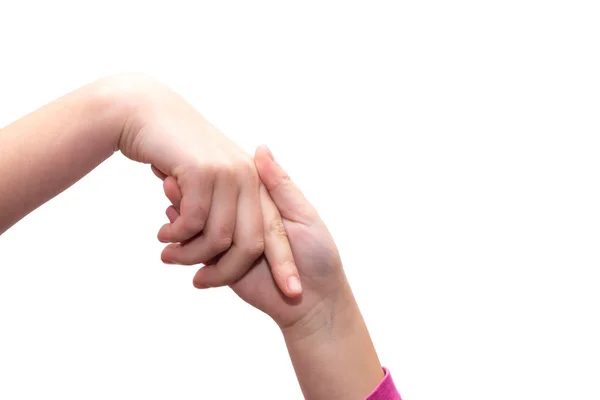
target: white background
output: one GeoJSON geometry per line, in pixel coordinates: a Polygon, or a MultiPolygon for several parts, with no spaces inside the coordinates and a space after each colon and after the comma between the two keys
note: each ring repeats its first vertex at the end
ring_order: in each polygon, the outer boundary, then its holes
{"type": "MultiPolygon", "coordinates": [[[[102,1],[0,1],[0,127],[65,93],[106,74],[136,70],[155,76],[184,95],[215,125],[249,151],[265,142],[324,216],[339,246],[346,269],[384,365],[390,368],[404,399],[600,399],[599,290],[600,186],[600,14],[595,1],[210,1],[102,1]]],[[[0,238],[0,398],[5,399],[298,399],[302,398],[277,327],[265,316],[250,308],[227,289],[196,291],[190,283],[196,268],[162,265],[155,233],[166,220],[161,184],[147,168],[116,155],[82,181],[23,220],[0,238]]]]}

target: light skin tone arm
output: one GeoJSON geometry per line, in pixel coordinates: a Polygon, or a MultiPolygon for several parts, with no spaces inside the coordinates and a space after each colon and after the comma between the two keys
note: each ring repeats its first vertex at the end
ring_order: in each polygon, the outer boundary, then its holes
{"type": "MultiPolygon", "coordinates": [[[[72,92],[0,130],[0,235],[26,215],[76,182],[118,150],[132,160],[152,165],[153,172],[161,177],[170,176],[183,195],[180,201],[181,216],[177,222],[164,225],[158,233],[159,240],[168,244],[161,255],[164,262],[192,265],[220,256],[218,265],[204,269],[194,279],[199,286],[210,287],[227,285],[240,278],[262,254],[264,249],[263,216],[260,195],[260,180],[252,159],[206,120],[189,104],[177,94],[154,80],[136,75],[121,75],[103,79],[72,92]]],[[[301,292],[295,264],[271,257],[278,284],[289,297],[297,296],[301,292]]],[[[290,254],[274,250],[270,252],[288,259],[290,254]]]]}
{"type": "MultiPolygon", "coordinates": [[[[314,208],[305,198],[278,163],[274,160],[266,147],[261,147],[256,152],[255,163],[264,186],[261,192],[265,222],[266,257],[269,256],[270,241],[278,243],[281,237],[288,237],[303,285],[302,296],[292,299],[286,297],[278,288],[271,274],[267,260],[262,258],[238,281],[230,286],[245,301],[271,316],[281,329],[301,388],[306,399],[313,400],[364,400],[383,379],[384,374],[366,326],[344,273],[337,248],[325,225],[314,208]]],[[[170,221],[175,222],[179,216],[180,196],[175,185],[166,193],[174,205],[166,211],[170,221]]]]}
{"type": "Polygon", "coordinates": [[[109,101],[111,94],[103,90],[98,86],[90,86],[69,94],[53,102],[0,130],[0,148],[2,152],[0,159],[0,201],[2,205],[0,212],[0,232],[1,234],[26,215],[73,184],[114,153],[117,147],[127,111],[126,107],[109,101]]]}

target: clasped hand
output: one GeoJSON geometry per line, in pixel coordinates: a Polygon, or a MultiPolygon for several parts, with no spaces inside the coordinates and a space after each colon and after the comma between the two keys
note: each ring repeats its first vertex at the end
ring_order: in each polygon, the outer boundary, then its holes
{"type": "MultiPolygon", "coordinates": [[[[292,326],[326,304],[345,304],[339,300],[351,297],[337,249],[327,229],[316,211],[265,147],[258,148],[254,160],[220,132],[180,96],[166,87],[153,81],[144,81],[134,87],[143,89],[137,97],[127,94],[133,104],[119,141],[119,150],[131,159],[152,165],[152,170],[162,180],[165,194],[172,204],[166,211],[169,222],[160,229],[157,239],[168,244],[160,256],[165,263],[189,265],[204,264],[192,280],[198,289],[228,285],[246,301],[270,315],[283,327],[292,326]]],[[[335,312],[334,307],[328,307],[326,312],[335,312]]]]}

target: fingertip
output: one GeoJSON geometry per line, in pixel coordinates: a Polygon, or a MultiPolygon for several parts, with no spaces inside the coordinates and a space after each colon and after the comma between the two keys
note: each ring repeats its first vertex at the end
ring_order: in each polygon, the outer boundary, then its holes
{"type": "Polygon", "coordinates": [[[163,250],[161,254],[161,258],[164,262],[164,260],[170,261],[173,263],[177,261],[177,250],[182,247],[180,243],[169,243],[163,250]]]}
{"type": "Polygon", "coordinates": [[[179,213],[177,211],[174,206],[170,206],[166,209],[165,213],[170,222],[170,223],[174,223],[177,219],[179,217],[179,213]]]}
{"type": "Polygon", "coordinates": [[[286,283],[287,287],[287,291],[286,295],[290,297],[296,297],[302,294],[303,289],[299,278],[297,275],[293,275],[289,277],[288,276],[286,283]]]}
{"type": "Polygon", "coordinates": [[[263,144],[259,146],[258,147],[255,154],[255,155],[260,157],[263,156],[268,158],[272,161],[274,161],[274,157],[271,151],[267,145],[263,144]]]}
{"type": "Polygon", "coordinates": [[[170,240],[171,234],[171,224],[164,224],[159,230],[158,234],[157,235],[157,239],[162,243],[169,243],[172,241],[170,240]]]}
{"type": "Polygon", "coordinates": [[[164,181],[164,180],[167,176],[166,174],[161,171],[156,167],[153,165],[151,165],[151,169],[156,176],[160,179],[164,181]]]}
{"type": "Polygon", "coordinates": [[[163,188],[165,195],[171,202],[177,211],[181,208],[182,195],[181,190],[175,178],[170,176],[169,176],[164,179],[163,184],[163,188]]]}
{"type": "Polygon", "coordinates": [[[165,264],[172,265],[177,264],[173,261],[171,261],[167,256],[166,258],[164,254],[161,254],[161,261],[165,264]]]}
{"type": "Polygon", "coordinates": [[[197,289],[204,289],[208,288],[208,286],[204,284],[203,284],[194,277],[192,281],[193,286],[197,289]]]}
{"type": "Polygon", "coordinates": [[[193,279],[193,284],[195,288],[200,289],[206,289],[210,287],[212,287],[203,282],[202,275],[203,275],[202,270],[203,270],[208,267],[205,266],[197,271],[193,279]]]}
{"type": "MultiPolygon", "coordinates": [[[[298,270],[294,262],[284,262],[268,261],[271,265],[271,272],[274,278],[276,284],[282,293],[287,297],[292,298],[300,296],[303,291],[301,280],[299,276],[298,270]]],[[[269,260],[268,255],[266,260],[269,260]]]]}
{"type": "Polygon", "coordinates": [[[255,166],[262,182],[270,192],[279,186],[284,181],[288,180],[289,178],[287,174],[283,169],[275,160],[269,148],[265,145],[262,145],[257,148],[255,155],[255,166]]]}
{"type": "Polygon", "coordinates": [[[272,153],[269,148],[265,145],[261,145],[256,149],[255,154],[255,165],[262,179],[264,179],[270,165],[274,164],[274,158],[272,153]]]}
{"type": "Polygon", "coordinates": [[[203,225],[193,219],[182,214],[178,214],[176,220],[171,223],[163,225],[163,226],[159,232],[159,241],[166,243],[184,242],[190,239],[203,230],[203,225]]]}

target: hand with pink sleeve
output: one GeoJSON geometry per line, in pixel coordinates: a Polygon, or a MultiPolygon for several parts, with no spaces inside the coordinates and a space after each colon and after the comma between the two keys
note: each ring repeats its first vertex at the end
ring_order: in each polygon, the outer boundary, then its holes
{"type": "MultiPolygon", "coordinates": [[[[400,399],[388,371],[382,368],[365,324],[343,270],[339,253],[332,237],[317,212],[273,157],[267,147],[260,147],[255,154],[255,164],[263,185],[261,189],[261,202],[265,223],[265,253],[243,277],[230,286],[243,300],[272,317],[281,330],[305,398],[311,400],[395,400],[400,399]],[[282,258],[269,252],[286,250],[280,245],[269,244],[286,243],[282,239],[287,236],[302,284],[302,295],[294,298],[287,297],[279,290],[265,257],[282,258]]],[[[176,192],[167,195],[174,201],[176,209],[178,196],[176,192]]],[[[172,223],[179,217],[172,209],[169,216],[172,223]]]]}

